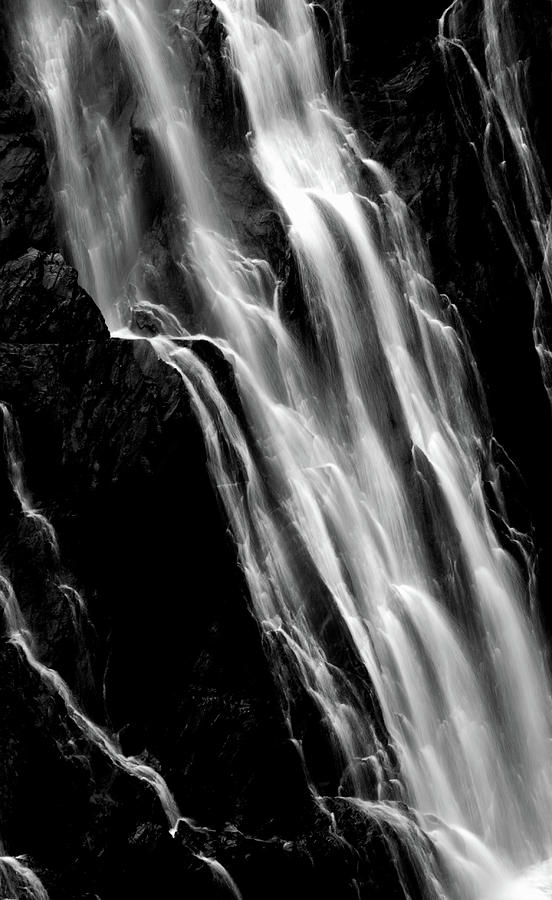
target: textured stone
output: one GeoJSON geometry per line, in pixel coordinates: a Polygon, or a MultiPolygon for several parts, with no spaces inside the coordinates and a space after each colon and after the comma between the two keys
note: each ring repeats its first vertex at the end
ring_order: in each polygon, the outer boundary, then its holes
{"type": "Polygon", "coordinates": [[[17,259],[6,262],[0,269],[0,341],[34,343],[107,339],[109,334],[100,312],[86,292],[79,286],[77,272],[67,265],[60,253],[44,253],[33,248],[17,259]]]}

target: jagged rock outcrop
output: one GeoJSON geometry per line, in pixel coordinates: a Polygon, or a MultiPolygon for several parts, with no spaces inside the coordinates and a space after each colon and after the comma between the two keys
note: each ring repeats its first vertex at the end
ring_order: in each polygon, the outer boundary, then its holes
{"type": "Polygon", "coordinates": [[[8,261],[0,268],[0,294],[3,298],[0,313],[0,341],[20,343],[47,343],[56,341],[73,342],[81,340],[107,340],[109,332],[99,310],[79,285],[77,272],[66,264],[61,253],[43,253],[36,249],[31,249],[17,259],[8,261]]]}

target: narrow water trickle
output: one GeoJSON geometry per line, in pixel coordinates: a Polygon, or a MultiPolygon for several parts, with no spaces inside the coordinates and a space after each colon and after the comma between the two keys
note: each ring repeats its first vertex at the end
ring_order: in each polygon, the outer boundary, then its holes
{"type": "MultiPolygon", "coordinates": [[[[4,574],[0,573],[0,605],[6,623],[9,641],[19,650],[31,669],[37,673],[44,685],[61,699],[69,717],[87,741],[91,743],[119,769],[150,786],[157,796],[166,817],[171,834],[175,835],[182,817],[176,801],[163,777],[155,769],[132,756],[124,756],[116,740],[86,715],[67,684],[57,671],[40,661],[34,636],[29,628],[12,586],[4,574]]],[[[4,441],[4,453],[13,489],[21,504],[23,514],[37,522],[45,540],[57,546],[57,538],[53,527],[46,517],[35,509],[25,486],[18,428],[7,405],[0,403],[4,441]]],[[[29,896],[34,900],[48,900],[48,896],[37,877],[17,858],[0,856],[0,888],[4,879],[12,878],[13,885],[20,879],[32,892],[29,896]]],[[[222,881],[228,889],[228,894],[240,900],[241,896],[231,877],[220,863],[197,853],[197,858],[212,871],[216,881],[222,881]]]]}
{"type": "Polygon", "coordinates": [[[439,23],[439,39],[452,94],[462,126],[478,155],[487,189],[524,271],[533,300],[533,337],[540,364],[544,386],[552,403],[552,354],[550,331],[552,295],[552,270],[550,220],[552,193],[529,122],[528,66],[529,60],[522,46],[516,22],[520,17],[514,3],[500,0],[486,0],[482,3],[481,32],[484,65],[476,64],[465,45],[474,39],[472,18],[463,0],[455,0],[444,12],[439,23]],[[483,130],[466,103],[467,92],[473,85],[478,93],[484,126],[483,130]]]}
{"type": "Polygon", "coordinates": [[[172,11],[145,0],[98,0],[83,11],[63,0],[24,3],[17,17],[29,77],[54,150],[53,184],[73,261],[113,327],[130,338],[136,310],[153,312],[160,334],[150,340],[158,356],[180,373],[205,437],[211,473],[227,512],[257,619],[287,653],[332,736],[343,795],[368,815],[378,817],[418,846],[418,876],[428,894],[456,900],[510,900],[545,896],[534,869],[552,856],[552,793],[550,683],[535,625],[529,617],[528,571],[521,571],[498,541],[485,500],[482,470],[493,471],[483,425],[484,410],[477,373],[451,310],[433,287],[421,242],[389,175],[364,155],[361,144],[330,101],[312,5],[300,0],[213,0],[224,28],[231,76],[238,81],[249,120],[249,145],[257,173],[284,221],[300,287],[296,318],[286,309],[283,287],[265,259],[249,257],[238,241],[231,217],[215,191],[192,97],[183,30],[165,28],[172,11]],[[173,261],[186,285],[194,281],[192,309],[160,309],[139,272],[152,266],[123,116],[116,117],[108,96],[92,102],[95,85],[94,47],[109,34],[160,174],[166,216],[171,216],[173,261]],[[193,347],[194,336],[212,341],[232,366],[247,425],[245,429],[193,347]],[[346,659],[360,662],[365,693],[361,693],[346,659]],[[114,148],[111,167],[104,166],[101,147],[114,148]],[[97,216],[108,225],[97,240],[97,216]],[[405,799],[414,812],[408,818],[399,802],[405,799]],[[398,755],[398,773],[389,751],[389,741],[398,755]],[[381,713],[388,740],[375,724],[381,713]],[[371,689],[376,695],[372,708],[364,700],[371,689]]]}

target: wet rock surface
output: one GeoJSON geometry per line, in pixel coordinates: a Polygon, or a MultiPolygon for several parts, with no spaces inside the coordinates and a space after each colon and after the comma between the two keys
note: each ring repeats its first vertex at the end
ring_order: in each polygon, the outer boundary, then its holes
{"type": "Polygon", "coordinates": [[[10,34],[9,25],[12,14],[4,1],[0,5],[0,231],[0,261],[18,256],[31,246],[42,249],[55,241],[52,201],[48,184],[48,172],[43,138],[38,129],[27,92],[14,78],[8,55],[10,51],[10,34]]]}

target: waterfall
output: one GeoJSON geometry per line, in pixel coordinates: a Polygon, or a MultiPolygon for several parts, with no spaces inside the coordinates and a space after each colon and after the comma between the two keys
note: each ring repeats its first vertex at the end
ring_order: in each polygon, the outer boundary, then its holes
{"type": "Polygon", "coordinates": [[[52,127],[52,141],[56,149],[57,163],[52,175],[58,198],[62,232],[71,247],[72,258],[84,284],[96,300],[111,328],[121,324],[118,306],[130,270],[135,264],[139,248],[140,208],[129,158],[128,116],[122,115],[123,127],[115,130],[109,126],[110,80],[101,30],[92,35],[90,20],[85,16],[81,19],[68,16],[64,0],[49,0],[29,5],[28,28],[22,36],[24,53],[33,53],[35,68],[41,73],[40,83],[36,86],[52,127]],[[78,78],[83,93],[74,90],[73,78],[78,78]],[[94,74],[87,82],[86,64],[94,74]]]}
{"type": "Polygon", "coordinates": [[[533,301],[533,337],[540,364],[543,382],[549,398],[552,403],[552,349],[550,345],[550,323],[552,296],[552,272],[550,222],[552,194],[533,136],[528,116],[527,61],[523,59],[516,28],[514,3],[510,0],[482,0],[481,37],[484,47],[484,67],[478,68],[465,44],[470,18],[463,0],[455,0],[444,12],[439,24],[439,40],[455,103],[462,126],[477,153],[488,191],[525,273],[533,301]],[[484,125],[483,131],[465,102],[467,85],[475,85],[479,97],[484,125]],[[522,198],[512,186],[518,173],[522,198]],[[468,73],[465,79],[459,69],[459,59],[468,73]],[[533,243],[538,251],[534,260],[533,243]],[[520,210],[520,199],[525,208],[520,210]]]}
{"type": "Polygon", "coordinates": [[[552,797],[550,685],[536,629],[528,614],[528,576],[499,544],[487,506],[483,480],[494,481],[477,375],[454,310],[434,289],[420,240],[389,175],[370,158],[330,100],[312,6],[301,0],[213,0],[226,32],[232,73],[237,77],[249,120],[251,153],[259,176],[285,222],[301,289],[291,316],[282,287],[266,259],[249,257],[214,187],[192,96],[182,28],[167,33],[163,21],[176,13],[147,0],[99,0],[82,11],[62,0],[27,1],[19,18],[28,70],[55,149],[54,183],[72,257],[113,328],[133,324],[121,318],[121,295],[132,307],[152,310],[164,333],[150,340],[159,357],[180,373],[204,433],[212,475],[226,509],[257,618],[282,658],[289,659],[331,736],[341,774],[336,788],[366,813],[406,821],[398,801],[406,799],[437,852],[423,856],[427,889],[454,900],[543,897],[534,868],[552,856],[552,797]],[[125,122],[102,96],[94,104],[94,48],[109,29],[162,176],[165,208],[175,228],[170,250],[186,284],[193,272],[193,311],[157,308],[138,270],[151,265],[136,180],[122,130],[125,122]],[[197,337],[210,340],[232,365],[245,418],[242,422],[192,348],[197,337]],[[399,761],[398,777],[376,720],[379,709],[399,761]],[[107,223],[102,252],[97,251],[97,216],[107,223]],[[94,120],[105,143],[98,143],[84,126],[94,120]],[[101,147],[115,148],[112,167],[104,165],[101,147]],[[352,671],[361,663],[363,694],[352,671]],[[377,701],[367,709],[370,691],[377,701]]]}

